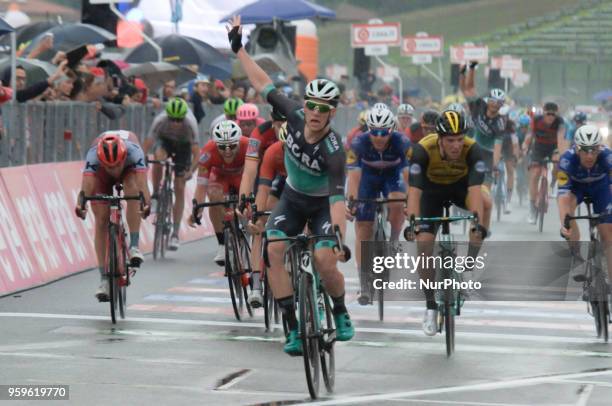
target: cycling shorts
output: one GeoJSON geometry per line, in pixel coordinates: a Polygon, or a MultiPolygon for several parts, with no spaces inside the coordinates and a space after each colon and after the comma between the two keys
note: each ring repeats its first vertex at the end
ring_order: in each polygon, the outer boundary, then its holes
{"type": "Polygon", "coordinates": [[[270,193],[270,194],[278,199],[281,197],[283,190],[285,186],[286,177],[281,175],[277,175],[273,181],[271,186],[270,193]]]}
{"type": "Polygon", "coordinates": [[[578,205],[584,201],[585,196],[590,196],[593,203],[593,209],[595,213],[604,216],[600,223],[608,224],[612,224],[612,194],[610,191],[610,187],[606,177],[605,181],[588,184],[574,184],[570,189],[559,188],[559,196],[569,193],[575,194],[578,205]],[[611,205],[611,209],[607,207],[611,205]]]}
{"type": "MultiPolygon", "coordinates": [[[[359,199],[375,199],[382,195],[386,199],[391,192],[397,192],[406,193],[405,183],[402,178],[402,170],[398,170],[386,172],[386,175],[369,174],[365,171],[363,171],[359,187],[358,196],[359,199]]],[[[356,213],[356,221],[373,221],[375,217],[376,204],[372,203],[358,203],[356,213]]]]}
{"type": "MultiPolygon", "coordinates": [[[[308,224],[310,233],[315,234],[332,234],[333,230],[331,224],[329,196],[317,197],[311,196],[300,193],[292,189],[289,185],[285,185],[283,192],[279,201],[270,215],[266,224],[266,235],[268,239],[290,237],[295,236],[304,232],[304,228],[308,224]]],[[[330,248],[336,245],[335,240],[332,239],[328,240],[318,240],[314,249],[323,248],[330,248]]]]}
{"type": "Polygon", "coordinates": [[[532,147],[530,155],[530,165],[544,165],[547,158],[551,160],[555,150],[557,149],[556,145],[552,144],[543,144],[535,143],[532,147]]]}
{"type": "Polygon", "coordinates": [[[158,138],[155,147],[155,151],[159,148],[163,149],[169,156],[173,156],[174,164],[175,176],[180,177],[184,175],[185,173],[191,166],[192,157],[191,144],[185,143],[178,143],[166,138],[158,138]]]}
{"type": "Polygon", "coordinates": [[[215,168],[214,167],[211,171],[209,179],[209,187],[213,188],[216,185],[223,188],[223,193],[227,196],[232,188],[237,192],[240,188],[242,174],[226,174],[220,171],[215,168]]]}
{"type": "MultiPolygon", "coordinates": [[[[442,217],[444,210],[444,203],[449,201],[460,208],[468,210],[466,200],[468,192],[468,186],[467,179],[448,185],[438,185],[434,188],[423,190],[420,206],[421,208],[421,217],[442,217]]],[[[419,231],[434,234],[436,234],[439,223],[431,222],[423,222],[419,224],[419,231]]]]}

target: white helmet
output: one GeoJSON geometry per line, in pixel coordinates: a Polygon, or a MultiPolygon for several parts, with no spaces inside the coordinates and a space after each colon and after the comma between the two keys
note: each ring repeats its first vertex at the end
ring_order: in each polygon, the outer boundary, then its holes
{"type": "Polygon", "coordinates": [[[599,146],[603,144],[603,138],[597,126],[591,125],[585,125],[578,128],[575,133],[574,140],[575,144],[580,147],[590,147],[599,146]]]}
{"type": "Polygon", "coordinates": [[[490,90],[490,91],[488,99],[489,99],[500,102],[505,102],[505,92],[501,89],[498,88],[494,88],[490,90]]]}
{"type": "Polygon", "coordinates": [[[460,113],[465,114],[465,108],[462,103],[454,102],[452,103],[450,103],[446,108],[446,110],[451,110],[460,113]]]}
{"type": "Polygon", "coordinates": [[[242,134],[240,127],[234,121],[228,120],[224,120],[215,126],[212,133],[214,142],[219,145],[228,145],[237,144],[241,138],[242,134]]]}
{"type": "Polygon", "coordinates": [[[308,83],[305,90],[305,99],[314,98],[322,100],[328,101],[331,105],[336,106],[340,97],[340,93],[339,89],[335,83],[331,81],[324,79],[315,79],[308,83]]]}
{"type": "Polygon", "coordinates": [[[396,123],[395,118],[392,112],[388,109],[378,109],[372,108],[368,114],[367,121],[367,125],[369,129],[376,128],[394,128],[396,123]]]}
{"type": "Polygon", "coordinates": [[[403,115],[408,115],[412,116],[413,115],[415,110],[413,106],[409,104],[405,103],[401,104],[400,104],[398,108],[397,113],[398,116],[403,115]]]}
{"type": "Polygon", "coordinates": [[[372,108],[374,110],[380,109],[384,109],[388,110],[389,109],[387,105],[385,103],[379,102],[377,104],[376,102],[372,108]]]}

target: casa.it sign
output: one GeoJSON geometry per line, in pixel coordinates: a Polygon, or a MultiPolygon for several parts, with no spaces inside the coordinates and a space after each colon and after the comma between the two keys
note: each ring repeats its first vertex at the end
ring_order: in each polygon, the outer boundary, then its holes
{"type": "Polygon", "coordinates": [[[401,23],[366,24],[351,24],[351,46],[354,48],[359,48],[374,45],[401,46],[401,23]]]}

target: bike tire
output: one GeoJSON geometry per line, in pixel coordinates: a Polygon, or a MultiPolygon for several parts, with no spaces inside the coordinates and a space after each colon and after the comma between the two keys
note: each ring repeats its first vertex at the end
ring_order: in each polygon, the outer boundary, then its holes
{"type": "Polygon", "coordinates": [[[172,189],[168,189],[164,192],[163,207],[164,208],[163,215],[163,224],[161,242],[161,257],[164,258],[168,249],[169,241],[171,233],[172,221],[172,189]]]}
{"type": "MultiPolygon", "coordinates": [[[[379,321],[384,321],[384,289],[375,289],[372,283],[370,294],[370,301],[372,301],[375,293],[376,293],[378,308],[378,313],[379,321]]],[[[383,243],[387,241],[383,225],[379,223],[376,228],[375,235],[375,241],[383,243]]],[[[389,274],[386,270],[382,275],[383,281],[388,281],[389,274]]],[[[386,257],[387,255],[386,249],[384,249],[380,256],[386,257]]],[[[372,281],[371,275],[367,275],[371,283],[372,281]]]]}
{"type": "Polygon", "coordinates": [[[162,189],[161,193],[158,198],[158,205],[155,222],[154,241],[153,251],[153,255],[154,261],[162,257],[162,253],[163,235],[165,227],[165,218],[166,220],[165,211],[165,191],[162,189]]]}
{"type": "Polygon", "coordinates": [[[539,192],[540,196],[538,200],[538,229],[541,234],[543,231],[544,218],[546,211],[546,200],[548,192],[548,184],[547,179],[544,175],[540,182],[540,188],[539,192]]]}
{"type": "Polygon", "coordinates": [[[454,315],[451,302],[445,299],[444,306],[444,323],[445,333],[446,349],[447,357],[451,357],[454,351],[455,331],[455,324],[454,315]]]}
{"type": "Polygon", "coordinates": [[[302,340],[302,344],[304,367],[309,394],[313,400],[318,398],[320,379],[320,367],[319,338],[317,334],[317,322],[316,318],[317,312],[316,308],[317,304],[314,295],[314,290],[312,277],[308,274],[302,274],[299,285],[300,333],[302,340]]]}
{"type": "Polygon", "coordinates": [[[240,249],[240,257],[239,255],[240,263],[240,268],[241,283],[243,291],[243,295],[245,306],[250,317],[253,317],[253,311],[248,301],[248,291],[247,286],[250,286],[251,283],[249,274],[249,284],[246,285],[242,284],[242,278],[246,271],[247,270],[251,271],[252,269],[250,261],[251,257],[250,246],[247,238],[243,231],[239,231],[238,241],[240,249]]]}
{"type": "Polygon", "coordinates": [[[116,324],[117,319],[116,316],[117,303],[116,274],[118,273],[117,266],[117,257],[116,253],[117,249],[116,244],[116,226],[112,223],[109,227],[109,236],[108,238],[109,244],[107,252],[108,260],[108,272],[109,294],[109,301],[112,324],[116,324]]]}
{"type": "Polygon", "coordinates": [[[328,393],[333,393],[335,382],[335,353],[334,349],[335,337],[335,329],[331,303],[328,295],[322,291],[318,294],[323,295],[324,310],[325,312],[324,324],[321,328],[322,334],[322,347],[320,350],[320,361],[324,384],[328,393]]]}
{"type": "Polygon", "coordinates": [[[239,321],[241,321],[241,309],[240,304],[241,302],[238,296],[242,291],[241,289],[237,289],[235,282],[236,281],[235,274],[237,274],[236,255],[237,249],[235,240],[229,229],[225,229],[224,233],[225,249],[225,272],[228,282],[231,301],[235,317],[239,321]]]}
{"type": "Polygon", "coordinates": [[[265,268],[262,272],[261,283],[262,283],[263,297],[264,321],[266,331],[271,331],[271,319],[273,308],[273,303],[269,300],[272,293],[267,280],[267,274],[265,268]]]}
{"type": "MultiPolygon", "coordinates": [[[[125,239],[117,245],[120,246],[118,259],[120,264],[119,269],[120,272],[118,278],[116,278],[116,283],[118,295],[118,303],[120,318],[125,319],[127,299],[128,268],[128,257],[126,252],[125,239]]],[[[120,235],[124,235],[122,230],[120,235]]]]}

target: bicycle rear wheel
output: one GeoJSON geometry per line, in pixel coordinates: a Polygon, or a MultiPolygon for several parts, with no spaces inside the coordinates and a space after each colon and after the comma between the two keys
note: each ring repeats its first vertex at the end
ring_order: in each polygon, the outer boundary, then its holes
{"type": "Polygon", "coordinates": [[[116,244],[116,226],[112,223],[109,227],[108,246],[107,252],[108,262],[108,279],[107,279],[109,286],[109,303],[112,323],[116,324],[117,295],[118,291],[116,282],[118,273],[117,249],[116,244]]]}
{"type": "Polygon", "coordinates": [[[171,231],[172,223],[172,189],[168,188],[164,193],[164,200],[163,225],[161,239],[161,254],[162,258],[165,258],[165,255],[168,248],[171,231]]]}
{"type": "Polygon", "coordinates": [[[323,322],[321,329],[322,334],[321,341],[320,355],[321,369],[325,386],[328,393],[333,393],[335,382],[335,355],[334,351],[335,335],[335,329],[331,303],[328,295],[322,291],[318,294],[323,295],[324,309],[318,309],[325,312],[323,322]]]}
{"type": "Polygon", "coordinates": [[[240,252],[239,260],[240,280],[242,288],[242,294],[247,311],[249,316],[253,317],[253,311],[248,301],[248,288],[251,284],[249,271],[250,273],[252,269],[250,262],[250,246],[247,238],[243,231],[238,231],[239,235],[238,240],[240,252]]]}
{"type": "MultiPolygon", "coordinates": [[[[129,271],[127,266],[128,262],[128,258],[125,246],[125,240],[120,241],[117,245],[119,248],[118,253],[119,267],[119,274],[116,280],[117,293],[118,299],[118,303],[119,311],[121,319],[125,319],[126,308],[127,298],[127,286],[129,279],[129,271]]],[[[123,232],[120,233],[123,235],[123,232]]]]}
{"type": "Polygon", "coordinates": [[[165,192],[163,188],[158,198],[158,204],[155,222],[154,240],[153,251],[153,257],[155,261],[162,256],[162,252],[163,234],[165,226],[165,199],[165,192]]]}
{"type": "Polygon", "coordinates": [[[299,286],[300,332],[302,342],[304,366],[308,389],[312,399],[318,398],[320,378],[320,365],[319,340],[317,328],[317,310],[316,308],[317,304],[314,295],[313,280],[309,274],[304,273],[301,277],[299,286]]]}
{"type": "Polygon", "coordinates": [[[243,305],[242,294],[242,288],[241,284],[237,258],[238,254],[238,248],[233,233],[231,233],[229,229],[224,230],[225,246],[225,271],[229,287],[231,300],[235,316],[238,321],[241,321],[242,303],[243,305]]]}
{"type": "Polygon", "coordinates": [[[539,232],[543,232],[544,217],[547,210],[546,203],[547,196],[548,192],[548,184],[546,176],[542,176],[540,183],[540,186],[538,204],[538,228],[539,232]]]}

